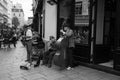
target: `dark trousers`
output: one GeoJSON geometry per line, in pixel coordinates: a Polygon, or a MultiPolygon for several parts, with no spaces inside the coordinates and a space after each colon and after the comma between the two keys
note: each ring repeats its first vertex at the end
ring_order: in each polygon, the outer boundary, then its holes
{"type": "Polygon", "coordinates": [[[46,51],[43,55],[43,64],[52,64],[52,61],[54,56],[56,52],[57,51],[51,50],[46,51]]]}
{"type": "Polygon", "coordinates": [[[40,66],[38,65],[40,65],[40,61],[43,60],[43,55],[44,49],[41,49],[39,53],[38,52],[39,56],[37,60],[36,65],[40,66]]]}
{"type": "Polygon", "coordinates": [[[43,64],[47,64],[48,62],[48,55],[49,55],[51,51],[47,50],[49,51],[46,51],[43,55],[43,64]]]}
{"type": "Polygon", "coordinates": [[[54,56],[56,52],[57,51],[52,51],[49,55],[48,64],[51,65],[52,65],[52,61],[54,56]]]}
{"type": "Polygon", "coordinates": [[[66,66],[69,67],[73,67],[73,50],[74,48],[73,47],[69,47],[68,49],[67,47],[66,59],[66,66]]]}
{"type": "Polygon", "coordinates": [[[26,45],[27,53],[27,58],[28,62],[32,63],[31,57],[32,55],[32,41],[30,40],[28,41],[26,41],[26,45]]]}

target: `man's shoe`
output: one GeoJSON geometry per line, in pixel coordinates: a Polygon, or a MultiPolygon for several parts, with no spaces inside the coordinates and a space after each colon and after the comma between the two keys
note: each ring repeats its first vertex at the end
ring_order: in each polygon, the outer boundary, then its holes
{"type": "Polygon", "coordinates": [[[39,65],[37,64],[35,65],[33,66],[35,67],[39,67],[39,65]]]}
{"type": "Polygon", "coordinates": [[[68,66],[67,70],[73,70],[73,68],[69,67],[68,66]]]}

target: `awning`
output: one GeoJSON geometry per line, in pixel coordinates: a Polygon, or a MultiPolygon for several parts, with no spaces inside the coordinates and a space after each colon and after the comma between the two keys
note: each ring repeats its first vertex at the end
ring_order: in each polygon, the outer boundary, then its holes
{"type": "Polygon", "coordinates": [[[87,15],[88,16],[84,15],[80,15],[82,16],[75,16],[75,26],[88,26],[89,24],[89,16],[87,15]]]}
{"type": "Polygon", "coordinates": [[[75,23],[75,26],[88,26],[90,24],[88,23],[75,23]]]}

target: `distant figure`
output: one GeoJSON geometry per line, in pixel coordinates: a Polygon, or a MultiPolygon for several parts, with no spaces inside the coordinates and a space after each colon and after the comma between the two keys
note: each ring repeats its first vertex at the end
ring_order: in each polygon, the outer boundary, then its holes
{"type": "Polygon", "coordinates": [[[14,32],[11,38],[10,43],[14,45],[14,47],[16,47],[17,39],[17,34],[15,33],[14,32]]]}

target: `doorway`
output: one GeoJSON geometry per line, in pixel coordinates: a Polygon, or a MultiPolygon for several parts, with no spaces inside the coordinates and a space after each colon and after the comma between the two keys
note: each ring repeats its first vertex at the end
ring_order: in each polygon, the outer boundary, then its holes
{"type": "Polygon", "coordinates": [[[95,63],[99,65],[108,67],[113,68],[114,63],[112,62],[114,62],[113,53],[114,49],[116,48],[115,43],[116,45],[115,40],[116,42],[115,38],[116,32],[115,34],[116,30],[115,32],[116,28],[116,24],[115,26],[116,22],[116,15],[115,17],[116,11],[116,0],[105,0],[104,5],[104,19],[103,34],[103,43],[100,45],[96,45],[96,50],[95,57],[99,59],[94,59],[96,60],[95,63]]]}

